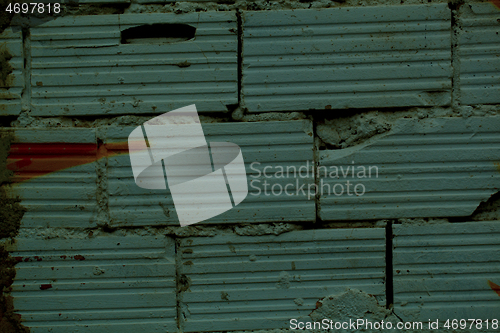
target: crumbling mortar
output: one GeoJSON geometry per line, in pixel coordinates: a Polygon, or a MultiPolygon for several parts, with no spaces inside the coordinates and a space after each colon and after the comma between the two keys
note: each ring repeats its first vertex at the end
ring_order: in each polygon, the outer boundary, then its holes
{"type": "Polygon", "coordinates": [[[452,79],[452,103],[451,105],[454,111],[460,111],[460,69],[459,42],[459,37],[462,30],[462,26],[458,12],[460,7],[463,3],[463,1],[452,1],[448,3],[451,13],[451,57],[452,79]]]}
{"type": "MultiPolygon", "coordinates": [[[[198,2],[188,2],[180,1],[163,4],[141,4],[133,3],[130,7],[125,10],[125,13],[147,13],[162,12],[167,13],[172,12],[178,14],[191,12],[212,11],[231,11],[235,10],[252,11],[275,10],[312,9],[319,9],[339,7],[387,5],[429,4],[429,0],[375,0],[371,1],[349,0],[314,0],[310,1],[298,0],[279,0],[275,1],[263,0],[252,1],[248,0],[241,0],[230,3],[223,3],[220,1],[198,2]]],[[[448,3],[444,0],[435,0],[431,3],[448,3]]]]}
{"type": "Polygon", "coordinates": [[[31,84],[31,70],[32,66],[31,59],[31,43],[30,30],[27,28],[22,28],[22,41],[24,61],[23,72],[24,80],[25,84],[22,91],[21,96],[21,112],[29,114],[31,106],[31,99],[32,93],[31,84]]]}
{"type": "Polygon", "coordinates": [[[185,282],[181,280],[182,268],[182,255],[180,249],[181,245],[180,243],[180,239],[175,239],[175,254],[176,288],[176,299],[177,321],[177,325],[179,332],[184,332],[184,324],[182,307],[183,303],[182,297],[183,295],[182,291],[185,289],[182,283],[185,282]]]}
{"type": "Polygon", "coordinates": [[[96,131],[96,135],[97,151],[98,157],[95,164],[96,175],[97,177],[96,181],[97,185],[96,190],[97,212],[97,225],[106,226],[110,223],[109,203],[108,180],[108,174],[107,170],[108,164],[108,160],[107,155],[105,151],[106,149],[103,143],[104,139],[105,132],[100,128],[96,131]]]}
{"type": "Polygon", "coordinates": [[[213,237],[219,235],[255,236],[272,235],[278,236],[284,233],[306,230],[336,229],[353,228],[383,228],[388,224],[386,220],[373,220],[369,221],[347,221],[327,222],[319,221],[315,223],[306,222],[288,223],[275,222],[271,223],[247,223],[227,224],[205,225],[195,225],[183,227],[177,226],[115,226],[107,224],[86,228],[64,228],[60,227],[20,228],[17,239],[25,238],[34,239],[52,239],[56,238],[65,239],[84,239],[96,237],[109,236],[123,237],[128,236],[168,236],[177,239],[193,237],[213,237]]]}
{"type": "MultiPolygon", "coordinates": [[[[440,107],[421,108],[417,107],[405,109],[398,108],[380,109],[371,109],[347,110],[343,112],[316,112],[316,132],[318,136],[322,141],[319,149],[342,149],[361,144],[370,139],[389,132],[396,121],[403,118],[414,119],[453,117],[462,117],[463,115],[458,111],[451,107],[444,108],[440,107]]],[[[468,116],[475,116],[479,117],[496,116],[500,115],[500,105],[478,105],[467,107],[468,116]]]]}
{"type": "Polygon", "coordinates": [[[0,238],[2,241],[0,244],[0,331],[3,333],[10,333],[29,332],[29,329],[23,326],[21,322],[21,317],[14,312],[15,311],[12,297],[10,295],[10,287],[16,274],[15,265],[17,261],[13,259],[5,248],[5,245],[9,244],[11,248],[15,243],[14,237],[18,235],[21,221],[26,209],[20,205],[20,198],[14,198],[8,193],[10,188],[11,179],[13,172],[7,169],[7,158],[10,150],[11,142],[15,140],[12,131],[0,130],[0,238]]]}
{"type": "Polygon", "coordinates": [[[238,88],[237,86],[238,100],[238,106],[242,105],[242,86],[243,68],[242,63],[243,65],[243,26],[241,12],[239,9],[236,9],[237,25],[238,50],[237,54],[238,60],[237,58],[238,83],[237,81],[238,88]]]}
{"type": "MultiPolygon", "coordinates": [[[[314,167],[316,170],[319,166],[320,161],[319,150],[321,143],[321,139],[317,135],[317,123],[312,115],[313,119],[312,126],[313,124],[313,136],[314,140],[313,145],[313,159],[314,167]]],[[[315,222],[321,221],[320,212],[321,208],[320,205],[320,193],[319,189],[321,188],[321,179],[317,172],[313,172],[314,182],[316,186],[315,197],[314,196],[315,202],[315,222]]]]}
{"type": "Polygon", "coordinates": [[[393,309],[394,299],[394,292],[393,269],[393,237],[392,228],[393,222],[388,220],[386,227],[386,248],[385,259],[386,263],[385,270],[385,274],[384,281],[385,279],[386,299],[386,309],[393,309]]]}

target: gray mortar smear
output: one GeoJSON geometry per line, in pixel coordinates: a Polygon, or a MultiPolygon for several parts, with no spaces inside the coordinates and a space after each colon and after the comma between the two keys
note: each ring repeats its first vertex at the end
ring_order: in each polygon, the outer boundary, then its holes
{"type": "MultiPolygon", "coordinates": [[[[163,12],[173,12],[178,14],[191,12],[208,11],[228,11],[237,9],[250,11],[269,10],[306,9],[315,9],[330,8],[342,6],[359,6],[390,5],[413,4],[428,4],[429,0],[374,0],[370,1],[364,0],[309,0],[285,0],[275,1],[261,0],[253,1],[242,0],[238,1],[188,2],[173,2],[166,4],[149,4],[145,5],[133,3],[125,11],[125,13],[140,13],[163,12]]],[[[447,3],[450,1],[439,0],[435,0],[431,3],[447,3]]]]}
{"type": "MultiPolygon", "coordinates": [[[[429,330],[426,326],[427,323],[423,323],[423,330],[404,329],[400,330],[395,327],[397,323],[403,321],[391,310],[387,309],[383,306],[379,305],[375,297],[359,290],[355,289],[348,289],[344,292],[337,295],[331,295],[317,301],[316,308],[309,315],[311,322],[320,322],[324,319],[332,320],[334,322],[345,322],[351,320],[363,319],[372,322],[391,322],[395,328],[390,330],[372,329],[345,329],[335,330],[307,329],[303,330],[281,329],[257,330],[251,331],[254,333],[278,333],[301,332],[307,333],[334,332],[344,333],[365,332],[384,332],[427,333],[442,332],[444,329],[436,330],[429,330]]],[[[464,330],[446,330],[447,332],[452,333],[464,332],[464,330]]],[[[249,331],[233,331],[225,333],[245,333],[249,331]]],[[[484,331],[466,331],[469,332],[486,332],[484,331]]],[[[300,304],[300,299],[296,301],[300,304]]]]}
{"type": "Polygon", "coordinates": [[[128,236],[157,236],[162,235],[182,238],[187,237],[211,237],[222,234],[229,235],[251,236],[274,235],[279,235],[286,232],[302,230],[305,228],[300,224],[286,223],[272,223],[266,224],[262,224],[216,225],[195,225],[183,227],[178,226],[164,227],[139,227],[115,228],[111,227],[112,231],[104,231],[98,227],[86,229],[64,228],[20,228],[17,238],[46,239],[60,238],[63,239],[83,239],[95,237],[101,235],[128,236]]]}
{"type": "Polygon", "coordinates": [[[393,111],[394,110],[372,111],[364,112],[361,110],[351,110],[343,112],[334,112],[323,119],[317,119],[316,133],[328,149],[341,149],[351,147],[362,143],[380,134],[388,132],[396,121],[403,118],[416,119],[451,117],[462,117],[466,118],[472,116],[484,117],[500,115],[500,106],[483,105],[479,105],[475,107],[467,106],[461,108],[457,111],[450,107],[448,108],[435,107],[431,108],[412,108],[407,110],[393,111]]]}

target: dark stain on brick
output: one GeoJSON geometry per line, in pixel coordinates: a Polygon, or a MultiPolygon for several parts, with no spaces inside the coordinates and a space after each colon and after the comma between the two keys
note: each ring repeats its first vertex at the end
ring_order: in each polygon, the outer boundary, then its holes
{"type": "Polygon", "coordinates": [[[12,76],[10,76],[13,70],[12,66],[10,65],[9,60],[12,59],[12,55],[9,53],[5,44],[1,44],[3,45],[0,45],[0,88],[6,88],[8,89],[12,84],[12,76]]]}
{"type": "Polygon", "coordinates": [[[22,325],[21,320],[21,316],[15,313],[13,298],[8,293],[13,282],[16,272],[14,267],[19,261],[15,258],[11,257],[4,247],[0,245],[0,332],[5,333],[29,333],[30,329],[22,325]]]}
{"type": "Polygon", "coordinates": [[[7,169],[7,158],[9,154],[11,142],[15,139],[13,135],[10,131],[0,131],[0,238],[11,238],[17,235],[21,220],[26,210],[25,208],[20,205],[20,199],[8,195],[9,185],[13,172],[7,169]]]}
{"type": "Polygon", "coordinates": [[[183,274],[182,274],[179,279],[179,283],[178,289],[182,292],[184,292],[188,290],[191,284],[191,279],[185,275],[183,274]]]}
{"type": "MultiPolygon", "coordinates": [[[[7,158],[9,154],[11,142],[14,140],[13,133],[0,130],[0,238],[14,238],[18,233],[21,220],[26,210],[19,204],[20,199],[14,199],[7,195],[8,185],[13,174],[7,167],[7,158]]],[[[13,280],[16,274],[15,265],[23,260],[22,256],[14,258],[10,256],[4,245],[0,246],[0,332],[5,333],[22,333],[29,332],[29,329],[22,325],[20,316],[14,313],[13,299],[9,294],[13,280]]],[[[14,245],[15,241],[11,239],[10,244],[14,245]]],[[[0,14],[0,18],[4,17],[0,14]]]]}
{"type": "Polygon", "coordinates": [[[50,284],[41,284],[40,289],[41,290],[46,290],[52,288],[52,285],[50,284]]]}

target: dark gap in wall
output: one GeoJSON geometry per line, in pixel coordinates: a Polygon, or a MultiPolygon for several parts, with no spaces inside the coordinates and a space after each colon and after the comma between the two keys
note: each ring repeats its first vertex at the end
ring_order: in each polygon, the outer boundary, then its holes
{"type": "Polygon", "coordinates": [[[11,127],[11,122],[17,120],[18,116],[3,116],[1,117],[0,118],[0,127],[11,127]]]}
{"type": "Polygon", "coordinates": [[[456,1],[452,1],[447,4],[450,10],[451,20],[451,43],[450,47],[451,55],[451,67],[452,71],[451,76],[451,86],[452,90],[451,95],[452,107],[458,107],[460,103],[459,85],[460,65],[459,61],[455,61],[455,58],[458,54],[458,40],[459,36],[458,36],[460,28],[458,22],[457,17],[459,8],[464,2],[460,0],[456,1]]]}
{"type": "Polygon", "coordinates": [[[143,25],[134,27],[121,31],[121,44],[136,44],[159,43],[171,43],[191,40],[195,38],[196,28],[186,24],[153,24],[149,25],[143,25]]]}
{"type": "Polygon", "coordinates": [[[315,187],[315,222],[321,222],[320,211],[320,181],[321,177],[318,177],[318,173],[314,171],[317,170],[319,163],[319,148],[323,142],[317,135],[316,130],[317,122],[314,117],[316,115],[312,115],[312,120],[313,140],[313,156],[314,170],[313,174],[315,187]]]}
{"type": "Polygon", "coordinates": [[[102,231],[108,233],[112,233],[118,230],[118,228],[117,227],[113,227],[111,226],[107,223],[105,224],[100,227],[102,231]]]}
{"type": "Polygon", "coordinates": [[[182,322],[183,322],[182,299],[182,292],[188,289],[190,286],[186,287],[186,282],[183,278],[181,272],[182,266],[181,268],[181,263],[180,242],[180,238],[175,238],[175,256],[176,288],[176,298],[177,320],[177,327],[179,332],[183,332],[183,327],[182,322]]]}
{"type": "Polygon", "coordinates": [[[242,81],[243,71],[242,66],[243,58],[242,54],[243,48],[243,35],[242,37],[243,30],[242,19],[240,10],[236,8],[237,24],[237,31],[238,45],[237,50],[238,48],[237,55],[237,69],[238,73],[237,74],[238,80],[237,84],[238,94],[238,105],[242,106],[242,81]]]}
{"type": "Polygon", "coordinates": [[[386,277],[385,282],[386,292],[386,305],[387,309],[391,309],[393,307],[394,299],[394,294],[393,287],[394,289],[393,278],[393,244],[392,221],[387,221],[386,230],[386,277]]]}

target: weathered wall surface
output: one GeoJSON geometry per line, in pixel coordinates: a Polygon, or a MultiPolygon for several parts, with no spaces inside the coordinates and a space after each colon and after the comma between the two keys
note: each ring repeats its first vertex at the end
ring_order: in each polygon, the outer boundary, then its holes
{"type": "MultiPolygon", "coordinates": [[[[390,330],[397,332],[443,331],[446,319],[482,319],[482,324],[450,327],[449,332],[497,332],[500,309],[500,57],[500,1],[328,1],[158,1],[82,0],[63,5],[58,15],[5,15],[3,0],[0,29],[0,332],[291,332],[290,319],[304,324],[327,319],[339,322],[362,319],[374,322],[424,322],[424,329],[408,328],[390,330]],[[233,142],[242,148],[250,193],[240,205],[207,221],[181,228],[170,191],[137,188],[131,168],[127,138],[132,130],[157,115],[195,103],[208,141],[233,142]],[[440,329],[428,328],[429,321],[440,320],[440,329]]],[[[381,330],[346,327],[333,331],[352,332],[381,330]]]]}

